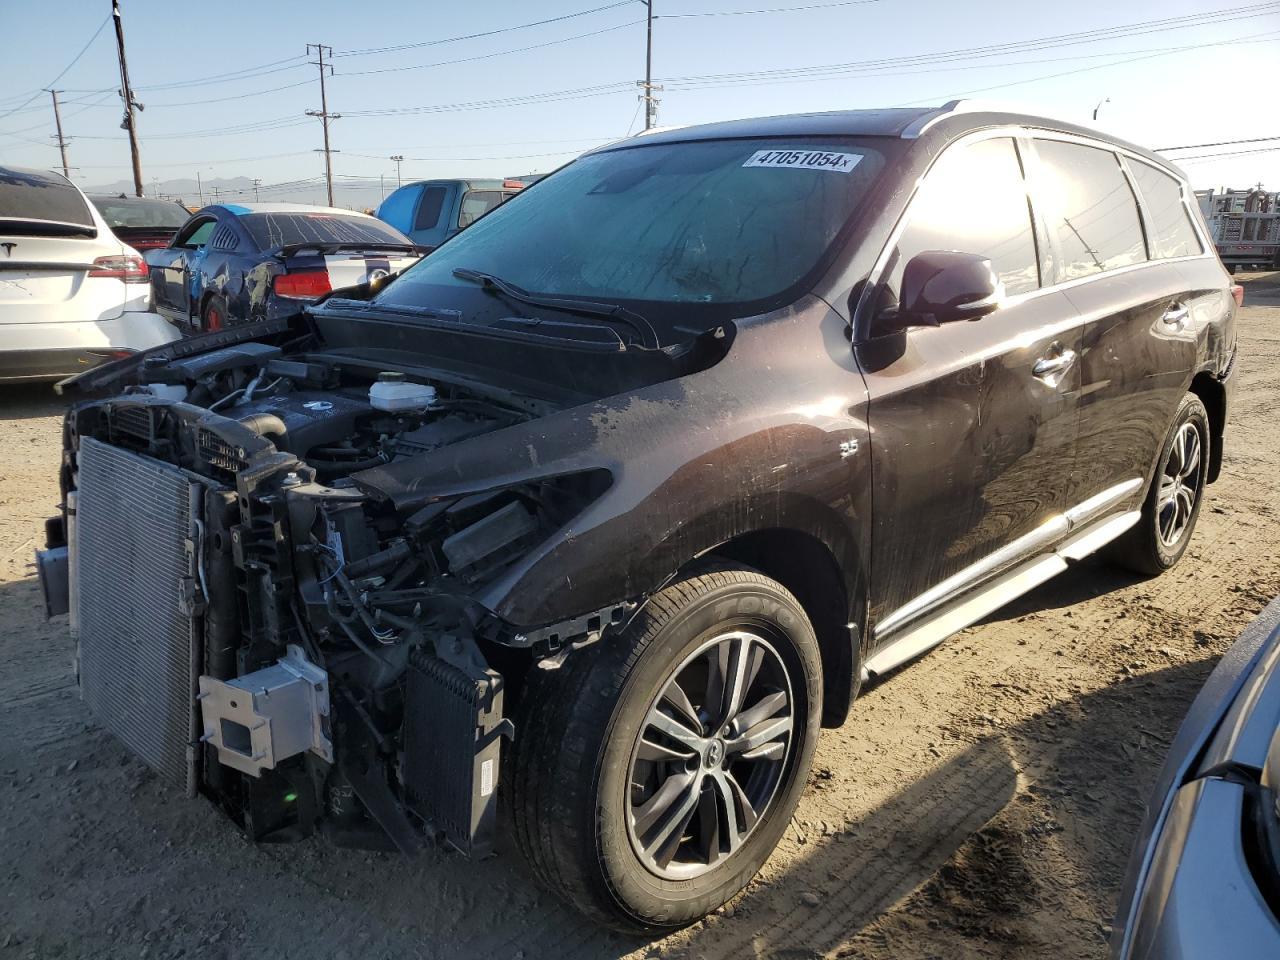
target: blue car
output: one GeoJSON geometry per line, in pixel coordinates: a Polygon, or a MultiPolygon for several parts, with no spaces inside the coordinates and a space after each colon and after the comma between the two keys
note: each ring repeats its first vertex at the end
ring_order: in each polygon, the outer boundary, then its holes
{"type": "Polygon", "coordinates": [[[508,200],[528,185],[520,180],[475,179],[467,180],[423,180],[407,184],[395,191],[382,202],[375,213],[377,217],[429,250],[433,249],[480,217],[508,200]]]}
{"type": "Polygon", "coordinates": [[[418,260],[423,251],[399,231],[371,216],[340,209],[284,203],[214,204],[198,210],[178,231],[168,246],[146,252],[156,310],[187,332],[207,332],[228,326],[286,316],[331,291],[397,273],[418,260]]]}
{"type": "Polygon", "coordinates": [[[1280,957],[1280,610],[1278,598],[1251,624],[1221,660],[1192,705],[1172,745],[1132,856],[1113,933],[1112,956],[1118,960],[1190,960],[1200,958],[1280,957]]]}

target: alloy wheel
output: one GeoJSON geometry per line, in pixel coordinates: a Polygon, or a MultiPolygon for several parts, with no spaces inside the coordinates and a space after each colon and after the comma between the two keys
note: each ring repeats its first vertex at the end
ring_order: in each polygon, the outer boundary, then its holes
{"type": "Polygon", "coordinates": [[[1159,479],[1156,516],[1158,537],[1165,548],[1173,548],[1178,544],[1188,529],[1201,491],[1202,473],[1200,463],[1202,443],[1199,431],[1194,423],[1188,422],[1179,427],[1159,479]]]}
{"type": "Polygon", "coordinates": [[[786,666],[770,640],[753,630],[733,629],[714,636],[679,665],[650,705],[632,753],[626,811],[628,834],[635,853],[650,871],[665,878],[689,880],[717,866],[742,846],[778,793],[791,752],[796,707],[786,666]]]}

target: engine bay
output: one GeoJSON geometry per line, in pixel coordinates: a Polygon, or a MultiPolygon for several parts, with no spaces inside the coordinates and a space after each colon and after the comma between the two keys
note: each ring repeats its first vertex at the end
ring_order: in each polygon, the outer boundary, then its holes
{"type": "MultiPolygon", "coordinates": [[[[609,485],[602,470],[483,489],[402,510],[359,481],[361,473],[441,451],[539,416],[542,401],[427,373],[286,350],[270,343],[250,341],[186,357],[151,357],[121,396],[79,403],[69,416],[63,481],[69,500],[103,504],[124,494],[78,489],[86,453],[146,475],[156,461],[179,490],[175,472],[191,479],[190,564],[176,615],[190,620],[198,662],[202,761],[192,780],[257,838],[306,834],[325,825],[350,835],[371,832],[410,852],[433,831],[466,853],[483,852],[491,839],[500,737],[512,733],[502,711],[506,684],[555,650],[543,634],[516,634],[473,597],[609,485]]],[[[49,543],[76,539],[65,529],[49,543]]],[[[75,509],[66,510],[64,527],[75,523],[75,509]]],[[[126,522],[112,536],[127,537],[126,522]]]]}

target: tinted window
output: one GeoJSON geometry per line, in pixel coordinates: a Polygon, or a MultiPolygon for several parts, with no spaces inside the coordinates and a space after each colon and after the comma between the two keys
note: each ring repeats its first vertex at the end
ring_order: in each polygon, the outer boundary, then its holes
{"type": "Polygon", "coordinates": [[[1042,171],[1038,191],[1047,221],[1055,232],[1062,258],[1058,279],[1072,279],[1143,261],[1145,256],[1144,242],[1135,199],[1115,154],[1104,150],[1060,141],[1036,140],[1042,171]]]}
{"type": "Polygon", "coordinates": [[[377,212],[377,217],[399,230],[406,232],[410,230],[413,216],[414,205],[421,188],[420,184],[412,184],[398,189],[383,201],[377,212]]]}
{"type": "Polygon", "coordinates": [[[178,228],[189,218],[188,212],[176,203],[157,200],[99,197],[92,197],[92,201],[110,227],[133,228],[143,227],[178,228]]]}
{"type": "Polygon", "coordinates": [[[1178,181],[1146,164],[1134,161],[1130,163],[1148,215],[1148,239],[1151,256],[1156,259],[1198,255],[1204,251],[1195,231],[1183,200],[1181,186],[1178,181]]]}
{"type": "MultiPolygon", "coordinates": [[[[65,179],[53,173],[0,167],[0,219],[9,220],[46,222],[52,224],[72,224],[93,231],[94,220],[80,192],[65,179]]],[[[0,231],[6,233],[29,232],[25,229],[20,230],[13,224],[5,224],[0,231]]]]}
{"type": "Polygon", "coordinates": [[[435,228],[439,221],[442,207],[447,191],[443,186],[426,187],[422,193],[422,198],[419,204],[414,221],[414,230],[429,230],[435,228]]]}
{"type": "Polygon", "coordinates": [[[361,243],[408,243],[407,238],[381,221],[366,217],[347,216],[325,213],[252,213],[241,216],[240,220],[259,247],[265,250],[286,244],[318,242],[361,243]]]}
{"type": "Polygon", "coordinates": [[[464,195],[460,208],[458,224],[459,228],[465,228],[490,210],[500,205],[507,198],[501,191],[470,191],[464,195]]]}
{"type": "MultiPolygon", "coordinates": [[[[885,150],[900,150],[900,142],[888,139],[796,138],[637,144],[584,156],[552,175],[513,202],[503,204],[410,269],[377,297],[379,303],[448,303],[451,290],[474,291],[474,284],[452,276],[458,266],[492,273],[535,293],[717,307],[784,301],[795,295],[792,289],[816,267],[856,211],[885,164],[885,150]]],[[[691,322],[688,310],[681,310],[681,322],[691,322]]]]}
{"type": "Polygon", "coordinates": [[[1005,286],[1005,293],[1011,296],[1038,288],[1039,280],[1037,253],[1024,178],[1012,138],[997,138],[949,149],[928,173],[908,212],[908,222],[900,237],[881,292],[878,313],[891,312],[898,305],[902,275],[907,263],[916,255],[931,250],[959,251],[987,257],[1005,286]]]}

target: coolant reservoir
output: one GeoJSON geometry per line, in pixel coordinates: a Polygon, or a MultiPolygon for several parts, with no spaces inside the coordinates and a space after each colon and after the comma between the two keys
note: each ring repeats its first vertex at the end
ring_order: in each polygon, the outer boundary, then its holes
{"type": "Polygon", "coordinates": [[[436,391],[433,386],[407,381],[403,373],[393,372],[379,373],[378,380],[370,386],[370,403],[376,409],[389,412],[396,412],[425,409],[435,403],[436,391]]]}

